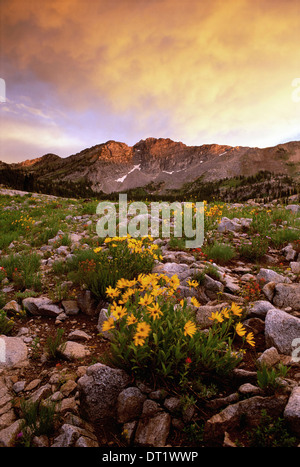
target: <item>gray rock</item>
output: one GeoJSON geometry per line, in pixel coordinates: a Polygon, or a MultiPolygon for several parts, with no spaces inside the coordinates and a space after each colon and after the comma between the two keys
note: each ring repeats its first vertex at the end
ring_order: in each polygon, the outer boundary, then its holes
{"type": "Polygon", "coordinates": [[[218,225],[218,232],[223,232],[232,231],[236,232],[242,230],[242,226],[243,227],[241,223],[238,219],[230,219],[226,217],[223,217],[218,225]]]}
{"type": "Polygon", "coordinates": [[[117,401],[117,419],[119,423],[126,423],[132,421],[140,416],[142,412],[143,406],[146,396],[136,387],[129,387],[120,392],[117,401]]]}
{"type": "Polygon", "coordinates": [[[19,419],[6,428],[2,429],[0,432],[0,447],[14,447],[17,437],[17,436],[21,431],[23,424],[26,421],[22,419],[19,419]]]}
{"type": "Polygon", "coordinates": [[[66,314],[69,315],[76,315],[78,314],[80,310],[79,308],[76,300],[64,300],[63,302],[62,300],[62,305],[66,314]]]}
{"type": "Polygon", "coordinates": [[[71,332],[70,333],[68,336],[68,340],[71,341],[87,341],[91,339],[91,336],[90,336],[85,332],[81,330],[78,329],[71,332]]]}
{"type": "Polygon", "coordinates": [[[291,280],[287,277],[283,275],[279,274],[271,269],[269,269],[261,268],[258,274],[257,275],[257,280],[264,280],[266,284],[270,282],[275,282],[275,284],[280,283],[291,283],[291,280]]]}
{"type": "Polygon", "coordinates": [[[205,274],[204,281],[204,290],[206,295],[212,300],[219,298],[219,294],[224,291],[224,286],[220,281],[213,279],[209,276],[205,274]]]}
{"type": "Polygon", "coordinates": [[[63,358],[65,358],[68,360],[75,360],[84,358],[90,355],[90,351],[84,345],[77,342],[71,341],[67,341],[59,350],[59,352],[63,358]]]}
{"type": "Polygon", "coordinates": [[[291,261],[290,264],[291,269],[292,273],[296,274],[300,274],[300,262],[291,261]]]}
{"type": "Polygon", "coordinates": [[[300,205],[294,204],[289,204],[291,205],[287,205],[286,208],[288,210],[292,211],[294,213],[298,213],[300,210],[300,205]]]}
{"type": "Polygon", "coordinates": [[[184,263],[176,263],[168,262],[164,264],[159,264],[153,268],[153,272],[156,273],[163,273],[167,275],[168,277],[172,277],[173,275],[177,275],[180,281],[182,281],[186,279],[190,276],[190,269],[188,265],[184,263]]]}
{"type": "Polygon", "coordinates": [[[284,410],[284,418],[288,424],[291,431],[298,436],[300,436],[300,386],[298,386],[293,389],[286,406],[284,410]]]}
{"type": "Polygon", "coordinates": [[[213,322],[210,318],[211,318],[212,313],[219,311],[223,308],[224,308],[229,305],[228,304],[224,302],[225,303],[220,303],[216,305],[204,305],[199,308],[197,312],[195,321],[199,327],[199,328],[203,329],[208,328],[212,326],[213,322]]]}
{"type": "Polygon", "coordinates": [[[91,432],[79,427],[73,425],[65,424],[61,427],[59,436],[56,437],[51,447],[98,447],[97,437],[91,432]]]}
{"type": "Polygon", "coordinates": [[[274,305],[281,308],[290,307],[294,310],[300,310],[300,283],[285,284],[281,283],[275,285],[274,295],[273,300],[274,305]]]}
{"type": "Polygon", "coordinates": [[[97,311],[97,304],[90,290],[86,290],[79,294],[77,301],[79,307],[82,312],[83,313],[90,316],[95,316],[97,311]]]}
{"type": "Polygon", "coordinates": [[[56,305],[47,297],[37,297],[39,298],[31,297],[23,299],[22,303],[25,310],[26,310],[31,314],[35,316],[41,316],[54,317],[56,318],[63,310],[56,305]]]}
{"type": "Polygon", "coordinates": [[[92,422],[109,420],[116,417],[117,400],[120,393],[129,383],[130,377],[122,370],[118,369],[114,369],[100,363],[97,363],[88,367],[85,375],[78,379],[78,386],[80,405],[84,418],[92,422]]]}
{"type": "Polygon", "coordinates": [[[279,309],[268,310],[265,320],[265,331],[266,345],[269,347],[274,347],[281,353],[287,355],[291,355],[292,351],[292,343],[294,339],[299,338],[300,334],[300,319],[285,312],[279,309]]]}
{"type": "Polygon", "coordinates": [[[274,347],[270,347],[263,352],[257,360],[257,361],[258,366],[267,365],[265,366],[271,367],[277,364],[280,360],[280,356],[276,348],[274,347]]]}
{"type": "Polygon", "coordinates": [[[170,429],[171,421],[171,417],[168,413],[164,412],[160,412],[152,417],[145,417],[140,419],[137,428],[134,443],[139,446],[161,447],[165,446],[170,429]]]}
{"type": "Polygon", "coordinates": [[[240,401],[232,405],[230,405],[223,410],[206,421],[204,428],[204,440],[216,440],[224,437],[224,432],[230,429],[231,430],[239,426],[241,416],[245,416],[246,420],[247,426],[258,426],[260,419],[262,410],[266,410],[271,416],[276,417],[280,416],[287,402],[287,396],[271,396],[269,397],[255,396],[250,398],[240,401]]]}
{"type": "Polygon", "coordinates": [[[9,336],[1,335],[0,338],[0,367],[6,367],[10,368],[14,367],[18,367],[26,365],[29,363],[27,358],[28,354],[27,347],[25,343],[23,342],[22,338],[18,337],[9,336]]]}
{"type": "Polygon", "coordinates": [[[251,303],[247,310],[248,316],[250,317],[255,316],[253,317],[265,318],[266,315],[269,310],[275,308],[273,304],[268,301],[264,300],[258,300],[256,301],[251,303]]]}
{"type": "Polygon", "coordinates": [[[9,312],[7,311],[11,311],[15,313],[21,312],[20,311],[20,305],[14,300],[12,300],[5,304],[5,306],[3,308],[4,311],[9,312]]]}

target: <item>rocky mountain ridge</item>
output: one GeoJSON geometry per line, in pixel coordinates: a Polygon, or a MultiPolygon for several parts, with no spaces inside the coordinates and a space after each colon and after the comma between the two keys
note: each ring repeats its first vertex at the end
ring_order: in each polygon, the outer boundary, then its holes
{"type": "Polygon", "coordinates": [[[300,141],[294,141],[267,148],[248,147],[211,144],[207,144],[199,146],[188,146],[181,142],[176,142],[166,138],[148,138],[140,141],[131,147],[122,142],[110,141],[85,149],[78,153],[62,158],[54,154],[47,154],[39,158],[12,164],[0,163],[0,174],[2,184],[7,180],[21,180],[17,187],[14,181],[7,182],[10,187],[18,189],[28,189],[32,185],[43,192],[47,192],[47,186],[65,183],[74,185],[79,184],[89,187],[91,193],[108,193],[126,191],[140,187],[154,186],[158,193],[165,193],[169,190],[181,189],[184,184],[200,179],[205,183],[240,176],[251,176],[262,170],[291,177],[298,182],[300,178],[300,141]],[[21,186],[24,177],[28,186],[21,186]]]}

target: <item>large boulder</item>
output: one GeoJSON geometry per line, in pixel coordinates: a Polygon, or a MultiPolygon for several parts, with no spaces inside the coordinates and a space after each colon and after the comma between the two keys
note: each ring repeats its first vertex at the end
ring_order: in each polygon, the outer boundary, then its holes
{"type": "Polygon", "coordinates": [[[300,319],[294,316],[279,309],[275,309],[268,310],[265,320],[265,333],[266,345],[269,347],[274,347],[281,353],[287,355],[291,355],[293,348],[293,340],[299,338],[300,334],[300,319]]]}
{"type": "Polygon", "coordinates": [[[257,280],[262,280],[266,283],[273,282],[277,284],[278,283],[291,283],[291,280],[287,277],[278,273],[274,270],[270,269],[261,268],[258,274],[257,275],[257,280]]]}
{"type": "Polygon", "coordinates": [[[12,336],[0,335],[0,368],[5,367],[10,368],[23,366],[28,364],[28,353],[26,344],[23,342],[22,338],[12,336]]]}
{"type": "Polygon", "coordinates": [[[80,403],[83,417],[91,422],[103,422],[117,418],[117,403],[119,394],[127,386],[130,381],[130,377],[122,370],[118,369],[114,369],[101,363],[97,363],[88,367],[85,375],[78,380],[78,387],[80,403]]]}
{"type": "Polygon", "coordinates": [[[275,285],[273,300],[273,304],[277,307],[282,308],[290,307],[294,310],[300,310],[300,283],[296,283],[288,284],[280,283],[275,285]]]}

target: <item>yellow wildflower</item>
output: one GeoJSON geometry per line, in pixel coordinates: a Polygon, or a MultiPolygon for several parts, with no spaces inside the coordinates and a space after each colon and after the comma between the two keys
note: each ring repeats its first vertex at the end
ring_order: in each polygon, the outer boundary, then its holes
{"type": "Polygon", "coordinates": [[[114,328],[114,321],[113,317],[109,317],[111,318],[108,318],[108,320],[104,321],[102,325],[102,331],[105,332],[103,331],[108,331],[113,328],[114,328]]]}
{"type": "Polygon", "coordinates": [[[141,345],[141,346],[144,345],[145,341],[145,336],[141,335],[143,334],[137,333],[133,336],[134,343],[136,346],[141,345]]]}
{"type": "Polygon", "coordinates": [[[241,337],[242,337],[246,334],[246,330],[243,325],[239,322],[239,324],[238,322],[235,328],[237,334],[241,337]]]}
{"type": "Polygon", "coordinates": [[[113,317],[114,315],[116,319],[120,319],[121,318],[127,314],[127,309],[124,307],[117,305],[112,310],[113,317]]]}
{"type": "Polygon", "coordinates": [[[191,289],[191,287],[192,287],[196,288],[199,284],[197,281],[193,280],[188,280],[187,283],[191,289]]]}
{"type": "Polygon", "coordinates": [[[208,318],[211,320],[215,320],[221,323],[222,321],[223,323],[224,319],[221,312],[215,311],[217,312],[212,312],[211,317],[208,318]]]}
{"type": "Polygon", "coordinates": [[[160,308],[158,303],[153,303],[151,306],[147,306],[147,309],[150,313],[151,317],[155,320],[156,318],[160,318],[158,317],[163,314],[160,308]]]}
{"type": "Polygon", "coordinates": [[[198,301],[195,297],[192,297],[191,300],[192,305],[196,307],[200,307],[200,303],[198,301]]]}
{"type": "Polygon", "coordinates": [[[188,335],[191,337],[196,333],[196,326],[191,320],[187,321],[184,327],[184,334],[185,336],[188,335]]]}
{"type": "Polygon", "coordinates": [[[100,252],[102,249],[102,247],[98,247],[93,250],[96,254],[97,253],[100,252]]]}
{"type": "Polygon", "coordinates": [[[110,298],[114,298],[118,296],[120,293],[120,291],[115,288],[115,289],[110,286],[106,288],[106,293],[110,298]]]}
{"type": "Polygon", "coordinates": [[[150,295],[146,293],[143,298],[142,296],[139,301],[139,304],[143,306],[147,306],[151,304],[153,301],[153,297],[150,295]]]}
{"type": "Polygon", "coordinates": [[[255,345],[254,337],[253,332],[249,332],[246,337],[246,341],[250,346],[254,347],[255,345]]]}
{"type": "Polygon", "coordinates": [[[145,337],[147,337],[151,329],[150,325],[145,322],[139,322],[137,326],[137,332],[145,337]]]}
{"type": "Polygon", "coordinates": [[[129,325],[133,324],[137,321],[136,317],[132,314],[129,314],[131,315],[128,315],[127,320],[127,325],[129,325]]]}
{"type": "Polygon", "coordinates": [[[233,302],[231,306],[231,310],[234,315],[237,316],[241,316],[242,314],[242,308],[240,306],[233,302]]]}

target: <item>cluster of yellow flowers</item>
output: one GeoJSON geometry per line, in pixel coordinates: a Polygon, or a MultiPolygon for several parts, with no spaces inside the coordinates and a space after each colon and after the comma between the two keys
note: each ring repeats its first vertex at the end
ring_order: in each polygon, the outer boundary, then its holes
{"type": "Polygon", "coordinates": [[[219,220],[222,216],[223,209],[223,205],[220,206],[216,204],[212,206],[208,209],[207,205],[205,202],[204,207],[205,216],[210,217],[215,217],[219,220]]]}
{"type": "MultiPolygon", "coordinates": [[[[162,260],[162,256],[158,252],[159,248],[157,244],[152,243],[154,239],[150,236],[140,238],[142,239],[137,239],[132,237],[128,234],[127,236],[123,237],[108,237],[103,241],[107,246],[109,243],[112,248],[117,247],[121,243],[127,243],[127,247],[128,247],[131,253],[137,253],[141,255],[148,255],[153,257],[153,259],[158,260],[158,259],[162,260]]],[[[93,250],[97,253],[101,251],[102,247],[98,247],[93,250]]]]}
{"type": "Polygon", "coordinates": [[[35,219],[34,221],[29,215],[24,216],[22,214],[21,217],[12,222],[12,225],[20,225],[28,230],[32,224],[33,225],[35,223],[35,219]]]}
{"type": "MultiPolygon", "coordinates": [[[[102,324],[102,331],[108,331],[114,328],[118,320],[126,316],[127,327],[136,324],[136,328],[133,340],[136,346],[143,345],[151,330],[151,326],[147,321],[146,317],[150,317],[154,321],[160,318],[163,314],[161,307],[167,298],[174,295],[180,283],[178,278],[175,274],[171,278],[164,274],[150,273],[152,274],[140,274],[137,279],[130,280],[124,279],[118,280],[115,288],[108,286],[105,293],[114,301],[109,308],[110,317],[102,324]],[[140,312],[133,314],[130,310],[130,303],[134,303],[140,312]],[[138,322],[137,315],[141,316],[141,321],[138,322]]],[[[191,321],[187,321],[184,327],[184,335],[192,336],[196,331],[196,325],[191,321]]]]}
{"type": "MultiPolygon", "coordinates": [[[[242,315],[242,308],[233,302],[230,308],[223,308],[221,311],[213,312],[209,319],[221,323],[225,320],[234,317],[240,318],[242,315]]],[[[241,322],[238,322],[235,326],[235,332],[241,337],[245,337],[246,342],[251,346],[255,346],[254,337],[253,332],[247,332],[245,328],[241,322]]]]}

